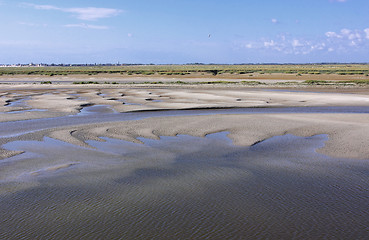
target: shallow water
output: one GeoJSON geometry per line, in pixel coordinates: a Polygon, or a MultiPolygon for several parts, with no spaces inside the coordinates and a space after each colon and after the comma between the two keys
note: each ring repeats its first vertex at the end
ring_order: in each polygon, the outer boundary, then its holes
{"type": "Polygon", "coordinates": [[[21,97],[19,98],[11,99],[6,105],[7,107],[11,107],[26,108],[32,108],[25,102],[31,98],[29,97],[21,97]]]}
{"type": "Polygon", "coordinates": [[[96,114],[106,114],[117,113],[117,111],[116,111],[108,105],[92,105],[94,106],[90,106],[82,108],[78,114],[76,115],[79,116],[84,116],[96,114]]]}
{"type": "Polygon", "coordinates": [[[347,113],[362,114],[369,113],[369,107],[345,106],[347,107],[291,107],[255,108],[242,108],[220,109],[175,110],[151,111],[120,113],[108,113],[115,111],[104,105],[98,105],[96,106],[85,107],[84,114],[80,114],[61,117],[37,119],[6,122],[0,122],[0,138],[11,137],[24,134],[24,132],[30,132],[50,128],[76,125],[81,124],[99,123],[106,122],[120,121],[137,120],[152,117],[177,116],[200,115],[231,114],[249,114],[272,113],[347,113]]]}
{"type": "Polygon", "coordinates": [[[1,165],[0,200],[0,238],[7,239],[207,239],[365,239],[368,231],[369,211],[368,203],[369,189],[369,171],[368,160],[335,159],[316,153],[316,149],[323,146],[328,136],[320,135],[306,138],[289,135],[274,137],[250,147],[235,147],[223,132],[202,138],[187,136],[163,137],[159,140],[140,139],[145,144],[137,144],[114,139],[104,138],[105,142],[89,141],[96,149],[82,148],[48,138],[43,141],[12,142],[5,145],[7,149],[27,151],[26,153],[9,159],[1,165]]]}
{"type": "Polygon", "coordinates": [[[29,104],[28,106],[27,102],[31,97],[27,96],[29,97],[21,97],[13,99],[9,99],[5,106],[11,108],[16,109],[11,111],[5,112],[0,112],[0,114],[13,114],[31,112],[39,112],[48,111],[44,109],[40,109],[32,108],[29,104]]]}

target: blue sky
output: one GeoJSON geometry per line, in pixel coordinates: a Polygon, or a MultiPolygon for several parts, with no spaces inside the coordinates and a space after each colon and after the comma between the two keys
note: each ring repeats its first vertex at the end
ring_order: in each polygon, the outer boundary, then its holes
{"type": "Polygon", "coordinates": [[[305,63],[328,62],[369,62],[369,0],[363,0],[198,0],[110,0],[98,1],[66,0],[62,1],[50,0],[0,0],[0,64],[11,63],[142,63],[170,64],[191,63],[305,63]]]}

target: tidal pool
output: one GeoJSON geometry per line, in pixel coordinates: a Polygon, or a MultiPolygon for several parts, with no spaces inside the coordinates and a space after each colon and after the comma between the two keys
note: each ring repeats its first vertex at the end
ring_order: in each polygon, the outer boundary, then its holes
{"type": "Polygon", "coordinates": [[[328,136],[320,135],[305,138],[288,135],[274,137],[250,147],[234,146],[225,132],[208,135],[204,138],[181,135],[176,137],[163,137],[159,140],[141,139],[141,144],[106,138],[104,142],[92,141],[87,142],[96,149],[79,147],[48,138],[41,142],[32,141],[12,142],[3,146],[10,150],[24,150],[24,154],[7,159],[1,163],[0,177],[0,239],[7,239],[293,239],[363,239],[367,237],[369,217],[369,171],[368,160],[335,159],[319,154],[315,150],[323,146],[328,136]]]}

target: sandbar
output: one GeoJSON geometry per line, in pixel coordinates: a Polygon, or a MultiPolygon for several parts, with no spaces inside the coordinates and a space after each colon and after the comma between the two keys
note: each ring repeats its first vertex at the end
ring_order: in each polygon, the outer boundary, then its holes
{"type": "MultiPolygon", "coordinates": [[[[365,88],[324,88],[306,89],[302,88],[284,89],[278,87],[263,88],[228,85],[205,86],[201,85],[177,86],[167,85],[155,87],[151,85],[102,85],[96,86],[92,85],[80,86],[69,84],[54,84],[47,86],[20,83],[20,84],[5,85],[0,91],[0,128],[6,127],[6,123],[18,121],[22,124],[28,124],[23,120],[53,118],[57,121],[60,116],[77,116],[82,110],[92,106],[102,106],[114,113],[194,109],[255,108],[302,107],[321,106],[325,107],[342,106],[352,106],[369,107],[369,90],[365,88]]],[[[174,136],[180,134],[196,136],[201,136],[222,131],[229,132],[228,136],[236,145],[251,146],[271,137],[287,134],[293,134],[299,136],[311,136],[319,134],[328,134],[329,138],[324,148],[317,150],[321,153],[335,157],[367,159],[369,155],[369,114],[297,113],[269,113],[267,114],[223,114],[203,116],[158,117],[134,121],[111,122],[92,124],[81,124],[77,126],[64,126],[36,131],[11,137],[0,137],[0,144],[18,140],[41,140],[46,136],[84,147],[89,147],[85,140],[98,140],[102,137],[107,137],[121,139],[139,143],[138,137],[158,139],[162,136],[174,136]]],[[[21,153],[0,148],[0,159],[4,159],[21,153]]],[[[98,112],[94,114],[106,114],[98,112]]]]}

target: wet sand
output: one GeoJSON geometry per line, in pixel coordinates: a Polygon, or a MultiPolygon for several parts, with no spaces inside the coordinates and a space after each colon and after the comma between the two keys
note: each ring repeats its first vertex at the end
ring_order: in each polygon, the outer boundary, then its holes
{"type": "Polygon", "coordinates": [[[50,238],[55,239],[105,239],[251,239],[255,238],[306,239],[366,239],[369,211],[366,200],[369,187],[367,161],[329,157],[315,152],[328,138],[325,134],[306,138],[287,135],[271,138],[250,147],[235,146],[226,136],[227,132],[208,135],[204,138],[181,135],[174,137],[163,137],[159,140],[140,138],[144,145],[105,137],[99,141],[86,141],[95,148],[85,148],[48,138],[39,141],[24,141],[5,144],[8,149],[23,149],[27,153],[7,159],[13,163],[1,167],[1,176],[13,181],[0,181],[0,209],[2,213],[0,238],[5,239],[23,238],[28,239],[50,238]]]}
{"type": "MultiPolygon", "coordinates": [[[[369,92],[361,89],[359,93],[355,93],[356,89],[351,89],[351,93],[346,93],[347,89],[341,91],[332,89],[331,92],[320,92],[318,87],[315,92],[304,89],[283,90],[279,89],[259,89],[236,86],[218,86],[206,87],[201,85],[151,88],[138,85],[122,87],[103,85],[97,87],[93,85],[79,86],[65,84],[48,86],[16,84],[17,85],[6,85],[0,92],[0,122],[4,123],[0,128],[6,129],[6,123],[23,120],[55,118],[56,123],[59,117],[83,114],[86,109],[94,109],[95,114],[124,113],[132,112],[195,109],[252,108],[300,107],[317,106],[354,106],[369,107],[369,92]]],[[[202,136],[221,131],[230,131],[229,137],[238,145],[249,146],[274,136],[283,135],[289,133],[300,136],[310,136],[318,134],[329,134],[329,140],[325,147],[318,151],[333,156],[342,156],[350,158],[364,158],[369,156],[369,141],[368,137],[369,125],[369,114],[301,114],[288,113],[288,114],[223,115],[215,116],[196,116],[146,119],[138,121],[103,123],[92,125],[79,124],[79,126],[54,128],[23,135],[18,132],[16,137],[6,138],[0,138],[0,144],[21,139],[33,140],[48,136],[82,146],[88,146],[84,140],[109,137],[138,142],[137,137],[144,137],[157,139],[161,136],[173,136],[177,134],[184,134],[196,136],[202,136]]],[[[6,158],[17,153],[0,148],[0,158],[6,158]]],[[[19,122],[19,124],[27,126],[27,122],[19,122]]],[[[27,134],[27,127],[23,128],[27,134]]]]}
{"type": "Polygon", "coordinates": [[[37,85],[39,84],[3,84],[0,93],[0,210],[2,214],[0,238],[76,238],[80,239],[103,238],[147,239],[180,238],[207,239],[246,238],[331,238],[360,239],[366,234],[369,211],[367,207],[369,144],[369,91],[363,88],[320,88],[264,89],[236,86],[186,86],[118,85],[78,86],[67,84],[37,85]],[[250,108],[249,112],[237,112],[238,108],[250,108]]]}

